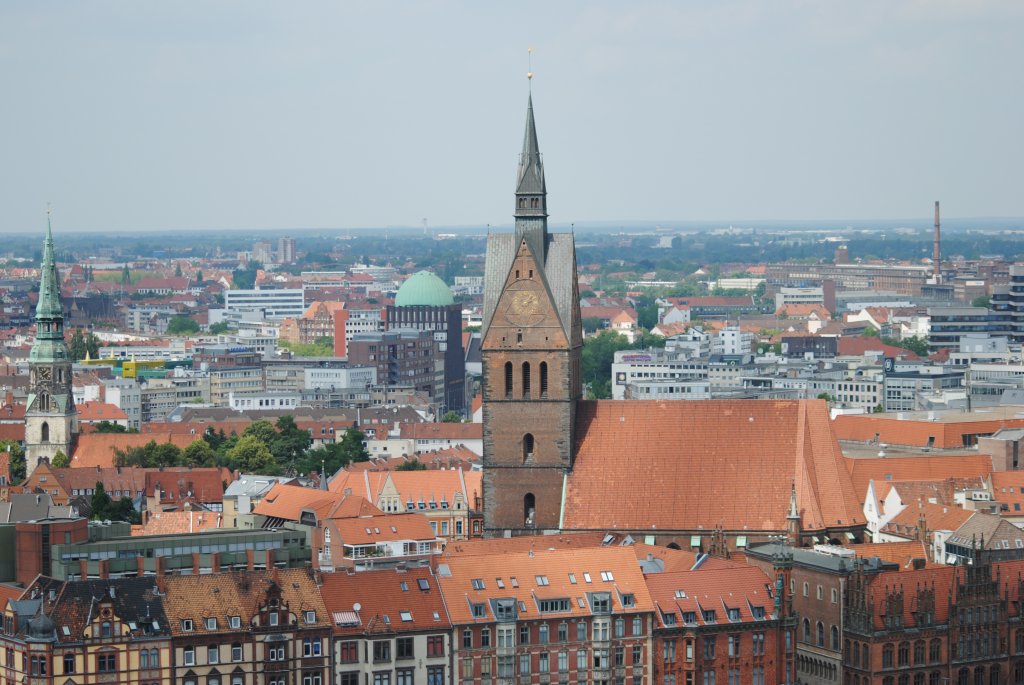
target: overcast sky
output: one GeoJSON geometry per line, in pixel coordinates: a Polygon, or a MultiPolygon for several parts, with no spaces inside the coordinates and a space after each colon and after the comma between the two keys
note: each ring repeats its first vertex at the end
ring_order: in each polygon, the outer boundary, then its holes
{"type": "Polygon", "coordinates": [[[527,100],[527,46],[533,46],[533,92],[541,147],[545,157],[552,221],[804,219],[917,219],[927,225],[936,198],[950,217],[1024,216],[1024,3],[938,0],[619,2],[186,2],[10,2],[0,6],[0,231],[40,231],[47,202],[53,202],[55,229],[92,230],[418,226],[509,224],[514,180],[527,100]]]}

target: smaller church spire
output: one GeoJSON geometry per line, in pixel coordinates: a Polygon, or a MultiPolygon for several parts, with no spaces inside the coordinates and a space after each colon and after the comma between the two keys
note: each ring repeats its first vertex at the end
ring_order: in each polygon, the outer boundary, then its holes
{"type": "Polygon", "coordinates": [[[787,518],[792,519],[798,519],[800,518],[797,501],[797,493],[795,485],[795,480],[793,480],[791,484],[791,491],[789,511],[787,518]]]}
{"type": "Polygon", "coordinates": [[[36,309],[36,322],[52,321],[63,318],[63,310],[60,297],[60,286],[55,263],[53,238],[49,209],[47,215],[47,232],[44,240],[40,284],[39,298],[36,309]]]}

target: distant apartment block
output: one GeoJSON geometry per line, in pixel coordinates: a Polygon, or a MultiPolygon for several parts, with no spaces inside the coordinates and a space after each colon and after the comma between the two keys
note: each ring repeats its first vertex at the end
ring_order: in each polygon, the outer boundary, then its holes
{"type": "Polygon", "coordinates": [[[289,317],[301,317],[306,308],[304,289],[250,289],[228,290],[224,291],[225,309],[230,312],[235,311],[240,312],[245,311],[262,313],[263,317],[269,319],[281,319],[289,317]]]}

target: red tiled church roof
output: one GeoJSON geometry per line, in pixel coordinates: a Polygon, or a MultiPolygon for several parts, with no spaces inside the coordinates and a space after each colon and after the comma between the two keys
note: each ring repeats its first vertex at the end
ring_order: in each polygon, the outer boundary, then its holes
{"type": "Polygon", "coordinates": [[[794,483],[804,531],[864,525],[863,513],[830,423],[825,401],[739,401],[719,400],[701,402],[617,401],[581,401],[577,408],[577,457],[565,491],[563,530],[614,529],[664,531],[709,529],[717,524],[727,530],[784,531],[791,492],[794,483]]]}

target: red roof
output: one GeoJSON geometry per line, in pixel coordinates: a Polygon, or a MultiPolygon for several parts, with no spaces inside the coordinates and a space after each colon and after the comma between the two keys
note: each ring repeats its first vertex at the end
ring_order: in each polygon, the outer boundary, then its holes
{"type": "Polygon", "coordinates": [[[86,401],[76,404],[76,409],[78,413],[78,420],[82,422],[97,422],[105,420],[112,422],[125,421],[129,418],[120,408],[112,404],[96,401],[86,401]]]}
{"type": "Polygon", "coordinates": [[[426,516],[419,513],[406,513],[402,514],[385,514],[334,519],[333,524],[339,535],[343,545],[369,545],[379,543],[411,540],[422,541],[434,541],[437,537],[433,531],[426,516]]]}
{"type": "Polygon", "coordinates": [[[857,497],[830,422],[826,402],[818,400],[798,401],[715,400],[698,402],[620,401],[580,401],[577,411],[577,453],[572,472],[568,475],[562,528],[570,530],[594,530],[697,531],[717,524],[728,530],[774,531],[783,530],[794,483],[804,531],[863,525],[862,502],[857,497]]]}
{"type": "Polygon", "coordinates": [[[339,573],[324,574],[320,592],[331,616],[335,634],[351,635],[383,629],[399,630],[403,633],[421,631],[444,631],[450,629],[450,623],[438,583],[429,568],[413,568],[406,570],[369,570],[353,574],[339,573]]]}
{"type": "Polygon", "coordinates": [[[880,491],[886,481],[937,481],[953,478],[967,478],[988,475],[993,471],[991,457],[987,455],[951,455],[889,458],[845,458],[845,465],[851,476],[855,492],[862,502],[866,494],[869,481],[874,481],[878,498],[885,494],[880,491]]]}
{"type": "Polygon", "coordinates": [[[320,521],[330,518],[344,516],[363,516],[384,513],[365,498],[357,494],[348,495],[287,484],[278,482],[267,494],[254,509],[255,514],[291,521],[299,521],[303,510],[314,512],[320,521]]]}
{"type": "Polygon", "coordinates": [[[862,356],[869,352],[876,352],[887,357],[901,357],[908,360],[915,360],[919,359],[918,355],[907,349],[897,347],[883,343],[879,338],[859,336],[842,336],[838,338],[837,353],[843,356],[862,356]]]}
{"type": "Polygon", "coordinates": [[[169,433],[84,433],[79,435],[71,460],[71,467],[114,467],[115,449],[123,451],[136,447],[143,447],[151,441],[161,444],[171,443],[183,449],[195,440],[197,436],[187,435],[177,435],[169,433]]]}
{"type": "Polygon", "coordinates": [[[761,569],[751,566],[737,566],[713,571],[703,570],[649,574],[645,577],[652,599],[660,610],[656,612],[660,627],[676,627],[684,624],[684,614],[692,614],[693,622],[703,625],[722,623],[752,623],[760,621],[774,613],[774,599],[769,591],[774,582],[761,569]],[[716,612],[713,620],[705,621],[704,609],[716,612]],[[754,616],[754,609],[758,609],[764,613],[760,618],[754,616]],[[735,618],[726,614],[734,610],[738,612],[735,618]]]}

